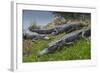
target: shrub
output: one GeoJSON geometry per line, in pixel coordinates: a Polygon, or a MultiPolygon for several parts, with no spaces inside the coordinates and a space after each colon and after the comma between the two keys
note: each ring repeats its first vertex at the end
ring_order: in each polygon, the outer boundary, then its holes
{"type": "Polygon", "coordinates": [[[37,26],[36,22],[34,22],[29,26],[29,30],[35,29],[39,29],[41,27],[37,26]]]}

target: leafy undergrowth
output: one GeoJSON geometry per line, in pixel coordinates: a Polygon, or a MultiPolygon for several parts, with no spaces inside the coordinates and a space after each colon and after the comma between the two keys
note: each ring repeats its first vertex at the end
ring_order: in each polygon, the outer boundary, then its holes
{"type": "Polygon", "coordinates": [[[51,61],[59,61],[74,60],[80,60],[87,59],[91,59],[91,46],[90,41],[82,38],[76,41],[71,45],[67,45],[67,44],[62,47],[60,51],[57,50],[57,51],[51,54],[44,55],[42,56],[38,56],[38,52],[47,47],[48,47],[48,42],[49,44],[52,40],[56,40],[61,38],[65,33],[62,33],[62,34],[55,36],[57,37],[50,35],[48,36],[52,39],[47,40],[41,39],[39,39],[34,42],[33,42],[30,40],[25,40],[27,41],[24,45],[23,43],[23,46],[27,45],[27,42],[28,42],[32,43],[28,45],[34,45],[29,48],[25,48],[24,46],[23,51],[25,51],[25,54],[23,54],[23,62],[36,62],[51,61]]]}

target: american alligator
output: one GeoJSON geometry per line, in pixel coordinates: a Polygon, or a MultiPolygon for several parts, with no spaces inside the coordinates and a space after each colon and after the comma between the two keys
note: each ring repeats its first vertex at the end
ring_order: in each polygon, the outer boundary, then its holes
{"type": "Polygon", "coordinates": [[[37,39],[41,39],[39,38],[45,39],[46,36],[47,38],[47,36],[43,34],[39,34],[35,32],[32,32],[28,30],[27,31],[23,33],[23,38],[26,39],[32,39],[32,41],[36,40],[37,39]]]}
{"type": "Polygon", "coordinates": [[[90,29],[90,28],[86,29],[82,29],[72,32],[68,34],[67,34],[55,43],[47,48],[44,49],[38,53],[39,56],[44,55],[50,53],[52,53],[59,49],[61,49],[61,47],[67,43],[73,42],[79,38],[83,36],[90,36],[90,31],[89,33],[90,29]]]}
{"type": "Polygon", "coordinates": [[[62,32],[69,32],[80,29],[84,26],[80,23],[81,24],[65,24],[58,26],[54,28],[48,29],[30,29],[30,31],[35,32],[41,34],[58,34],[62,32]]]}

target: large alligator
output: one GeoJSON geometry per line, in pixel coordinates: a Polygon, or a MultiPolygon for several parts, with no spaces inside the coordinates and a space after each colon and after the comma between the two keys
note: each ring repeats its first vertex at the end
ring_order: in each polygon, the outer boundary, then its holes
{"type": "Polygon", "coordinates": [[[83,28],[84,24],[83,26],[80,22],[79,24],[66,24],[58,26],[55,28],[54,27],[54,32],[52,33],[57,34],[58,34],[62,32],[64,32],[68,33],[73,31],[78,30],[82,28],[83,28]]]}
{"type": "Polygon", "coordinates": [[[55,30],[53,29],[30,29],[30,31],[35,32],[41,34],[50,34],[55,30]]]}
{"type": "Polygon", "coordinates": [[[28,30],[27,31],[23,33],[23,38],[26,39],[32,39],[32,41],[36,40],[37,39],[42,39],[40,38],[45,39],[46,35],[42,34],[39,34],[35,32],[32,32],[28,30]]]}
{"type": "Polygon", "coordinates": [[[59,49],[61,49],[61,47],[65,45],[67,43],[73,42],[84,35],[85,36],[90,36],[90,31],[89,33],[90,29],[89,27],[88,29],[84,30],[86,29],[82,29],[72,32],[68,34],[67,34],[55,43],[47,48],[44,49],[38,53],[39,56],[44,55],[50,53],[52,53],[59,49]]]}
{"type": "Polygon", "coordinates": [[[91,28],[90,30],[91,26],[89,26],[85,29],[84,30],[82,34],[82,37],[87,37],[91,35],[91,28]]]}
{"type": "Polygon", "coordinates": [[[48,29],[30,29],[30,31],[35,32],[41,34],[58,34],[62,32],[69,32],[80,29],[84,26],[80,23],[78,24],[65,24],[58,26],[54,28],[48,29]]]}

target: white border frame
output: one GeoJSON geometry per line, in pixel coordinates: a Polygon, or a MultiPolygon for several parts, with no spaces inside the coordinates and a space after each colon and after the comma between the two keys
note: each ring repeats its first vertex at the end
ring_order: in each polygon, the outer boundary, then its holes
{"type": "Polygon", "coordinates": [[[11,5],[12,11],[11,9],[12,14],[11,21],[12,19],[11,25],[12,23],[12,42],[11,57],[11,70],[14,71],[19,71],[23,70],[22,71],[26,70],[30,71],[28,70],[38,70],[53,69],[61,68],[72,67],[90,66],[92,66],[96,65],[96,45],[93,44],[96,44],[92,41],[95,41],[94,32],[96,28],[94,24],[96,24],[96,8],[92,7],[80,7],[70,6],[54,5],[47,5],[30,3],[26,3],[12,2],[11,5]],[[23,9],[32,10],[40,10],[53,11],[74,12],[90,13],[91,13],[91,26],[92,30],[91,34],[92,32],[91,39],[92,37],[91,44],[91,60],[81,60],[65,61],[59,61],[55,62],[57,61],[49,62],[41,62],[35,63],[37,62],[29,63],[22,63],[22,11],[23,9]]]}

